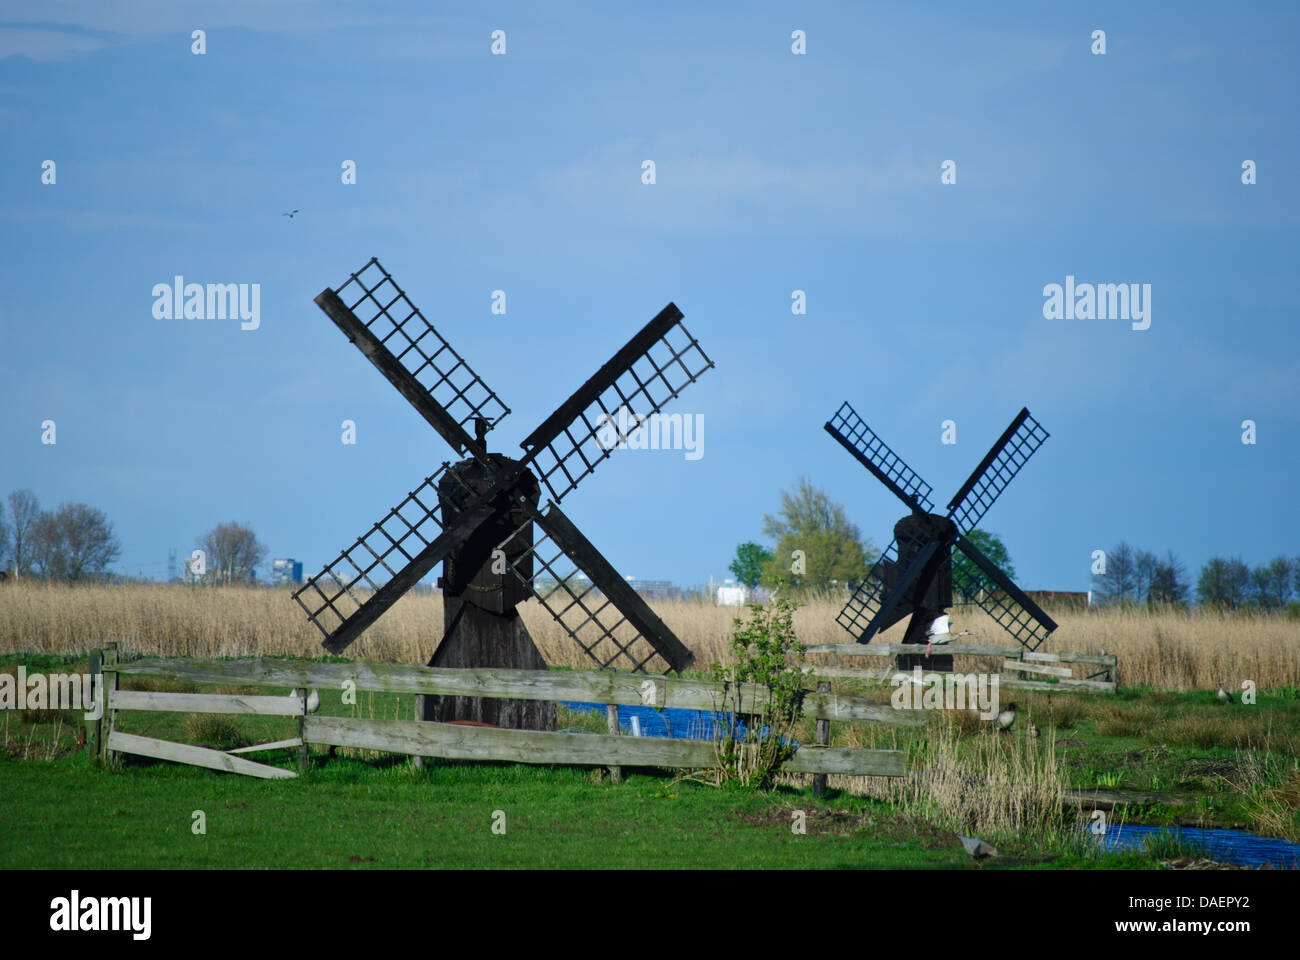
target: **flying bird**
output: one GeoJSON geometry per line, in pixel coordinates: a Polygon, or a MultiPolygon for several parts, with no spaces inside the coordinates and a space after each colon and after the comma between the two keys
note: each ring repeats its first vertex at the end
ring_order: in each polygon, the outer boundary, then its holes
{"type": "Polygon", "coordinates": [[[1009,732],[1016,718],[1016,704],[1013,702],[1008,704],[1006,709],[999,711],[995,718],[995,723],[1000,732],[1009,732]]]}
{"type": "Polygon", "coordinates": [[[298,209],[294,209],[294,210],[290,212],[282,213],[282,215],[291,218],[300,211],[298,209]]]}
{"type": "Polygon", "coordinates": [[[1233,695],[1225,690],[1221,680],[1216,696],[1221,703],[1231,704],[1235,702],[1233,695]]]}

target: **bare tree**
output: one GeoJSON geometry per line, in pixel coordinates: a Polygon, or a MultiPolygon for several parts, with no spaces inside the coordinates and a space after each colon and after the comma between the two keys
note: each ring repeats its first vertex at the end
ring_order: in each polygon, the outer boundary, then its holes
{"type": "Polygon", "coordinates": [[[266,560],[267,548],[258,541],[252,529],[246,525],[232,522],[219,524],[199,539],[196,545],[206,553],[207,579],[211,582],[226,584],[251,582],[254,578],[254,568],[266,560]]]}
{"type": "Polygon", "coordinates": [[[1139,603],[1145,604],[1150,602],[1150,595],[1159,567],[1159,560],[1152,552],[1139,549],[1134,552],[1134,599],[1139,603]]]}
{"type": "Polygon", "coordinates": [[[1186,602],[1188,587],[1186,580],[1186,568],[1174,552],[1170,549],[1164,559],[1158,562],[1149,593],[1149,600],[1152,605],[1163,605],[1180,606],[1186,602]]]}
{"type": "Polygon", "coordinates": [[[76,581],[103,573],[120,552],[120,544],[106,515],[101,511],[82,503],[62,504],[55,512],[42,512],[31,526],[28,536],[32,567],[44,578],[76,581]]]}
{"type": "Polygon", "coordinates": [[[1094,588],[1103,600],[1113,603],[1129,603],[1134,593],[1137,573],[1135,552],[1130,545],[1122,541],[1105,555],[1105,573],[1094,575],[1094,588]]]}
{"type": "Polygon", "coordinates": [[[13,568],[17,576],[29,575],[32,571],[31,542],[32,529],[41,515],[39,500],[30,489],[12,491],[8,498],[12,520],[11,524],[13,568]]]}
{"type": "Polygon", "coordinates": [[[3,503],[0,503],[0,575],[7,576],[7,565],[11,536],[9,525],[5,520],[3,503]]]}

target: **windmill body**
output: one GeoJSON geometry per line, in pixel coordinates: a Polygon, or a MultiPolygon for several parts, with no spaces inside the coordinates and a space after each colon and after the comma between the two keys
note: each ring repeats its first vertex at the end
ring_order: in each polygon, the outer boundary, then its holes
{"type": "MultiPolygon", "coordinates": [[[[519,604],[534,596],[599,666],[683,670],[693,656],[558,507],[558,503],[617,448],[601,445],[602,425],[621,416],[633,420],[655,413],[713,365],[681,323],[682,313],[670,303],[519,444],[525,453],[518,459],[487,451],[486,436],[510,410],[424,317],[374,258],[336,290],[325,289],[315,303],[463,459],[446,463],[293,595],[324,636],[323,647],[338,655],[438,564],[443,563],[444,624],[430,666],[540,669],[546,666],[516,611],[519,604]]],[[[529,729],[554,729],[554,703],[431,696],[424,698],[425,719],[472,721],[529,729]]]]}
{"type": "Polygon", "coordinates": [[[899,655],[898,669],[953,670],[953,656],[930,653],[930,644],[947,639],[946,611],[953,605],[954,588],[983,608],[1027,649],[1035,650],[1058,625],[966,537],[1049,434],[1023,409],[950,501],[945,515],[933,512],[930,487],[877,436],[846,402],[825,426],[826,431],[906,505],[910,512],[895,524],[894,539],[851,596],[836,620],[861,644],[910,615],[902,643],[914,645],[927,644],[927,653],[899,655]],[[955,548],[971,559],[980,574],[957,576],[951,560],[955,548]]]}

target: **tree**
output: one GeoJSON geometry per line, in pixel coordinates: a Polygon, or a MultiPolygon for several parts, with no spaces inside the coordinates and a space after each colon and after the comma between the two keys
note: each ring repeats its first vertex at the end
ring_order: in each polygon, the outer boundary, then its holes
{"type": "Polygon", "coordinates": [[[1105,555],[1105,572],[1093,575],[1094,591],[1103,602],[1122,604],[1132,602],[1135,592],[1137,573],[1136,566],[1137,562],[1136,553],[1127,542],[1122,541],[1105,555]]]}
{"type": "Polygon", "coordinates": [[[5,519],[3,503],[0,503],[0,572],[6,571],[11,536],[9,526],[5,519]]]}
{"type": "MultiPolygon", "coordinates": [[[[959,549],[954,549],[952,553],[953,590],[963,602],[971,602],[981,589],[994,589],[980,568],[959,549]]],[[[996,534],[975,527],[962,537],[967,540],[997,566],[1010,579],[1015,580],[1015,570],[1005,545],[996,534]]]]}
{"type": "Polygon", "coordinates": [[[865,576],[877,553],[869,539],[864,540],[856,526],[848,521],[843,508],[805,478],[800,478],[795,492],[781,492],[781,507],[777,515],[764,516],[764,534],[777,542],[774,556],[765,566],[764,578],[767,582],[796,591],[833,589],[840,586],[855,587],[865,576]]]}
{"type": "Polygon", "coordinates": [[[762,576],[764,567],[774,558],[772,552],[762,545],[751,541],[739,544],[736,550],[736,555],[729,565],[729,569],[740,583],[751,589],[757,586],[762,576]]]}
{"type": "Polygon", "coordinates": [[[11,552],[13,559],[13,568],[17,576],[29,575],[32,571],[31,544],[32,529],[41,515],[39,502],[35,494],[29,489],[12,491],[8,498],[12,520],[10,528],[11,535],[11,552]]]}
{"type": "Polygon", "coordinates": [[[1151,591],[1159,566],[1159,559],[1150,551],[1139,549],[1134,551],[1134,600],[1141,604],[1149,604],[1151,591]]]}
{"type": "Polygon", "coordinates": [[[1148,593],[1148,604],[1154,606],[1185,606],[1188,587],[1185,579],[1186,573],[1184,565],[1172,551],[1168,551],[1164,559],[1157,562],[1154,575],[1148,593]]]}
{"type": "Polygon", "coordinates": [[[1253,598],[1263,610],[1273,611],[1285,608],[1292,594],[1291,582],[1292,576],[1292,565],[1284,556],[1278,556],[1268,563],[1255,569],[1252,573],[1253,598]]]}
{"type": "Polygon", "coordinates": [[[255,568],[264,561],[268,551],[257,539],[251,527],[234,522],[218,524],[215,528],[199,538],[196,545],[205,552],[206,568],[205,576],[208,581],[222,584],[243,583],[251,582],[255,577],[255,568]]]}
{"type": "Polygon", "coordinates": [[[1201,605],[1231,610],[1241,606],[1247,601],[1251,576],[1249,568],[1238,558],[1226,559],[1214,556],[1201,569],[1196,589],[1198,599],[1201,605]]]}
{"type": "Polygon", "coordinates": [[[31,567],[38,570],[42,578],[75,581],[104,573],[108,565],[116,559],[120,551],[120,544],[109,521],[102,511],[83,503],[65,503],[53,512],[42,512],[30,527],[28,534],[31,567]]]}

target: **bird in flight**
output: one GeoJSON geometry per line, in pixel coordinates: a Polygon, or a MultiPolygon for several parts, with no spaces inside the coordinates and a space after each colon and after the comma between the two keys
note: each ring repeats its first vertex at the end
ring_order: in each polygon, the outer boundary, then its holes
{"type": "Polygon", "coordinates": [[[281,215],[291,218],[300,211],[296,209],[290,212],[284,213],[281,215]]]}

